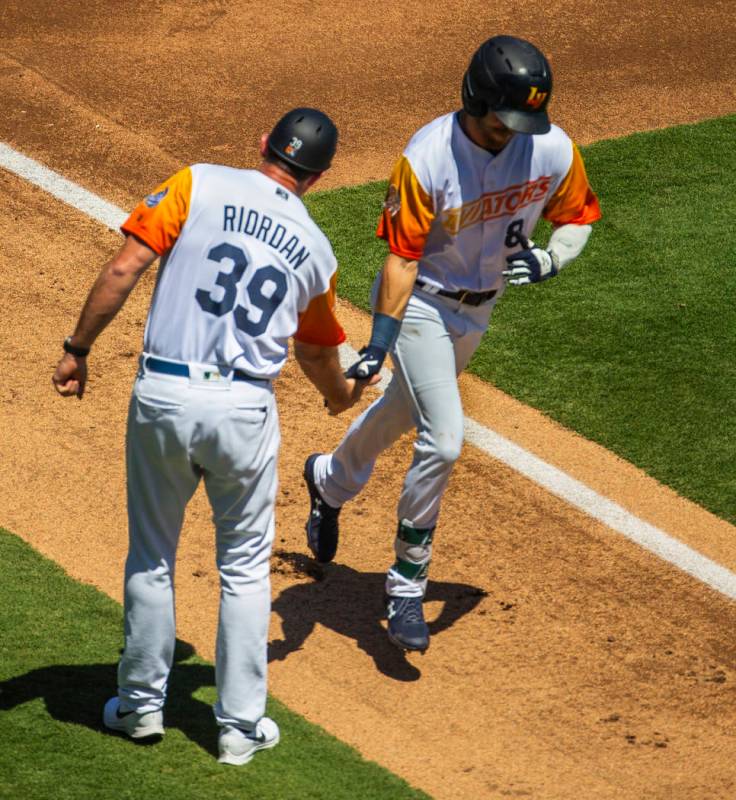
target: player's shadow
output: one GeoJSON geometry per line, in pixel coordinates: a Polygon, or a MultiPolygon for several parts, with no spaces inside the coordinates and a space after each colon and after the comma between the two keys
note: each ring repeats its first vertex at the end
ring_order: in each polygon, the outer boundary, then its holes
{"type": "MultiPolygon", "coordinates": [[[[54,665],[39,668],[0,683],[0,712],[7,711],[38,698],[43,699],[48,713],[56,720],[85,726],[93,730],[109,732],[102,724],[102,710],[105,703],[117,690],[117,666],[112,663],[54,665]]],[[[215,678],[214,669],[211,665],[186,661],[195,651],[190,644],[177,639],[175,662],[170,677],[164,720],[167,729],[178,728],[190,739],[212,755],[217,755],[217,729],[211,705],[194,697],[202,686],[214,686],[215,678]]]]}
{"type": "MultiPolygon", "coordinates": [[[[415,681],[422,675],[414,659],[410,660],[388,640],[383,621],[385,610],[383,604],[385,573],[364,573],[335,562],[322,566],[303,554],[278,550],[274,554],[274,568],[309,576],[313,580],[298,583],[284,590],[273,603],[272,609],[281,617],[284,638],[269,642],[269,661],[281,660],[302,647],[317,623],[356,641],[359,648],[372,658],[378,670],[394,680],[415,681]]],[[[443,605],[439,615],[428,623],[432,640],[431,646],[441,646],[441,633],[453,625],[459,618],[473,610],[487,593],[483,590],[468,584],[430,581],[426,597],[426,602],[441,601],[443,605]]]]}

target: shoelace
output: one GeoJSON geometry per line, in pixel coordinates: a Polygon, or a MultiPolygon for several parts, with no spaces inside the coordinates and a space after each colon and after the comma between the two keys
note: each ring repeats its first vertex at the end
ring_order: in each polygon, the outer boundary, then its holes
{"type": "Polygon", "coordinates": [[[397,616],[401,616],[405,622],[411,624],[424,622],[422,610],[422,603],[421,598],[413,597],[408,598],[403,598],[397,603],[396,610],[397,616]]]}

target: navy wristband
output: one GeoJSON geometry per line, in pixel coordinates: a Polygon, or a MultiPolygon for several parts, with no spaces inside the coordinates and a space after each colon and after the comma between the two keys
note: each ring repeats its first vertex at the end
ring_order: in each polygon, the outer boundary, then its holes
{"type": "Polygon", "coordinates": [[[380,313],[375,313],[373,317],[373,322],[371,335],[369,343],[369,347],[376,347],[386,352],[390,351],[394,344],[398,335],[401,325],[401,321],[387,315],[380,313]]]}

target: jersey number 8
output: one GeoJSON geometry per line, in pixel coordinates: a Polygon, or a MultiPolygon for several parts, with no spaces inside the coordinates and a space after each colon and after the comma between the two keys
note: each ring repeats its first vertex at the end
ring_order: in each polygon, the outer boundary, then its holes
{"type": "Polygon", "coordinates": [[[261,311],[260,319],[255,322],[250,319],[247,310],[241,305],[235,305],[239,283],[242,279],[249,262],[243,250],[231,244],[223,243],[211,249],[207,258],[220,264],[226,258],[233,262],[232,272],[219,272],[214,283],[224,289],[224,295],[220,301],[213,300],[211,292],[201,289],[196,290],[195,297],[202,310],[220,317],[232,311],[236,326],[247,334],[254,337],[264,333],[272,316],[285,297],[287,290],[287,281],[282,272],[272,265],[265,266],[256,270],[245,288],[251,305],[261,311]],[[276,286],[270,295],[263,294],[263,286],[269,281],[276,286]]]}

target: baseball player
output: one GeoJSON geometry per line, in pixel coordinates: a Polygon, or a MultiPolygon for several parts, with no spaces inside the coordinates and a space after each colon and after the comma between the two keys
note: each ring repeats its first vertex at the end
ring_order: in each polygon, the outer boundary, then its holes
{"type": "Polygon", "coordinates": [[[347,374],[352,377],[376,376],[390,351],[396,368],[388,390],[355,421],[334,453],[310,455],[303,470],[312,506],[306,528],[309,547],[319,562],[331,561],[337,549],[339,509],[364,488],[378,455],[408,429],[416,428],[414,455],[399,500],[394,564],[388,570],[385,586],[389,639],[401,649],[425,651],[430,641],[422,607],[440,503],[463,440],[463,414],[457,380],[478,345],[506,284],[521,285],[548,280],[582,252],[600,211],[577,148],[560,128],[550,124],[547,111],[552,89],[552,75],[546,58],[533,44],[511,36],[496,36],[483,43],[473,56],[462,83],[462,110],[437,118],[416,132],[394,167],[377,232],[388,244],[389,253],[373,288],[373,326],[369,342],[347,374]],[[555,226],[547,247],[536,246],[529,238],[541,215],[555,226]]]}
{"type": "Polygon", "coordinates": [[[122,306],[141,274],[160,256],[162,260],[144,334],[144,348],[130,403],[127,433],[127,480],[130,541],[125,571],[125,647],[118,668],[118,692],[103,708],[104,725],[138,740],[163,735],[163,709],[175,642],[174,591],[175,552],[186,505],[202,478],[212,507],[221,587],[216,653],[217,702],[213,707],[219,731],[219,761],[226,764],[245,764],[257,751],[279,743],[279,726],[265,715],[268,622],[270,613],[269,559],[273,540],[279,426],[272,385],[286,358],[289,337],[294,336],[296,357],[334,415],[354,404],[369,381],[343,377],[336,350],[345,336],[334,314],[336,261],[328,240],[312,220],[300,198],[329,166],[337,146],[337,130],[327,115],[314,109],[302,108],[289,111],[261,141],[262,165],[255,171],[201,163],[181,170],[144,199],[122,226],[126,242],[100,274],[89,295],[73,335],[67,339],[53,381],[60,394],[83,396],[86,379],[86,357],[95,339],[122,306]]]}

